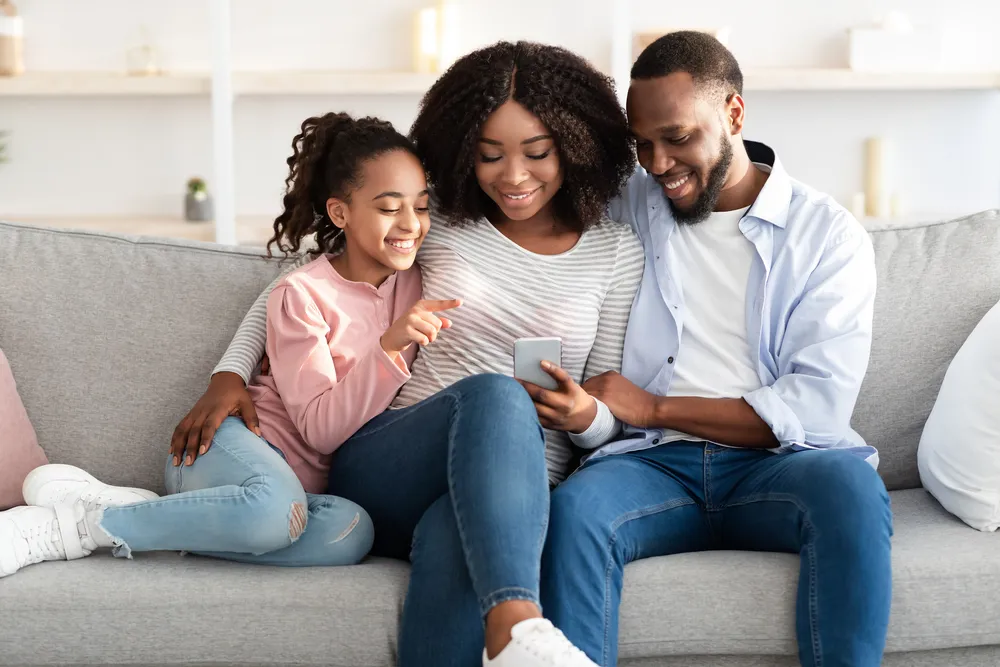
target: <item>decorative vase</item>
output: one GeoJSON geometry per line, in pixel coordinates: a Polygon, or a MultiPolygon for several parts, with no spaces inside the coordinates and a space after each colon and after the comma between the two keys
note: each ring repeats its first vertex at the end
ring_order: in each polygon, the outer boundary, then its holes
{"type": "Polygon", "coordinates": [[[199,191],[197,192],[188,192],[185,197],[185,219],[192,222],[202,222],[212,220],[214,215],[212,198],[206,191],[199,191]]]}

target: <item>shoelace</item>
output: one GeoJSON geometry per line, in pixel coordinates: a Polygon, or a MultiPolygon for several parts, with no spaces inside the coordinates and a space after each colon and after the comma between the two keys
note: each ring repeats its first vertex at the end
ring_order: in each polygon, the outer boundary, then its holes
{"type": "Polygon", "coordinates": [[[102,496],[101,492],[95,493],[91,491],[81,494],[80,498],[86,511],[94,511],[108,504],[107,500],[102,501],[102,496]]]}
{"type": "Polygon", "coordinates": [[[522,637],[525,648],[538,657],[553,665],[558,664],[562,660],[572,658],[577,660],[586,659],[586,655],[568,640],[562,632],[556,628],[546,628],[540,627],[532,630],[531,634],[527,634],[522,637]]]}
{"type": "Polygon", "coordinates": [[[63,557],[60,547],[60,541],[58,537],[57,521],[51,521],[39,526],[33,526],[27,530],[27,534],[23,536],[27,544],[29,562],[39,562],[43,560],[55,559],[63,557]]]}

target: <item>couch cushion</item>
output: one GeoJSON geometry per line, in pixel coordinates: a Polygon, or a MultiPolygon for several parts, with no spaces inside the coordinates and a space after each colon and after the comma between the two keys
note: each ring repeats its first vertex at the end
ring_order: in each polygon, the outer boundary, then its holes
{"type": "Polygon", "coordinates": [[[228,249],[210,244],[164,241],[81,232],[59,231],[0,223],[0,345],[8,354],[21,395],[43,448],[51,461],[78,465],[109,482],[163,491],[163,466],[172,430],[206,389],[210,374],[251,303],[279,271],[277,264],[260,259],[260,252],[228,249]]]}
{"type": "Polygon", "coordinates": [[[949,511],[973,527],[985,531],[996,531],[1000,525],[1000,302],[988,313],[965,342],[949,366],[940,391],[923,431],[918,453],[918,465],[923,486],[949,511]]]}
{"type": "Polygon", "coordinates": [[[408,570],[402,562],[380,561],[344,568],[281,568],[250,565],[169,553],[138,554],[134,560],[116,559],[105,552],[82,560],[37,564],[3,580],[0,590],[0,647],[0,665],[135,664],[327,665],[333,667],[393,665],[397,620],[408,570]]]}
{"type": "Polygon", "coordinates": [[[971,331],[1000,296],[1000,211],[993,210],[953,221],[905,228],[871,229],[877,264],[878,280],[871,361],[853,418],[853,427],[880,452],[880,473],[890,489],[919,487],[916,453],[923,426],[931,409],[949,363],[971,331]]]}
{"type": "Polygon", "coordinates": [[[27,474],[35,468],[48,463],[45,454],[38,444],[37,437],[18,393],[16,384],[8,361],[2,349],[0,349],[0,510],[24,504],[22,493],[22,484],[27,474]]]}
{"type": "MultiPolygon", "coordinates": [[[[408,570],[403,563],[377,560],[351,568],[271,568],[166,554],[137,554],[133,562],[100,554],[80,561],[47,563],[27,568],[0,584],[0,647],[0,664],[128,663],[132,664],[221,663],[247,665],[284,664],[355,666],[391,665],[408,570]],[[142,642],[123,641],[122,637],[142,637],[142,642]]],[[[794,608],[798,561],[794,555],[732,552],[677,555],[640,561],[627,567],[621,619],[621,658],[641,659],[664,655],[795,655],[794,608]]],[[[976,532],[949,515],[922,489],[892,493],[896,532],[893,543],[894,599],[887,651],[897,652],[1000,643],[1000,565],[996,535],[976,532]]]]}

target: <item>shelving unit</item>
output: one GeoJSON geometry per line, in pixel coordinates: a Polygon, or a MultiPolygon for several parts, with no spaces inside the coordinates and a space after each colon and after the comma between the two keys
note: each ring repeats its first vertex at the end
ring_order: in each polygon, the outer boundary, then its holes
{"type": "MultiPolygon", "coordinates": [[[[210,238],[227,243],[258,242],[261,227],[266,233],[271,226],[235,216],[235,171],[233,161],[234,116],[239,98],[281,96],[407,96],[415,101],[432,85],[437,75],[400,71],[234,71],[230,52],[231,38],[230,0],[209,0],[209,33],[212,49],[206,71],[172,72],[157,76],[129,76],[120,72],[67,71],[61,72],[32,71],[15,78],[0,77],[0,100],[88,97],[192,97],[210,100],[214,166],[211,176],[217,220],[196,225],[168,218],[76,219],[50,219],[47,224],[155,235],[176,235],[187,238],[210,238]]],[[[748,69],[745,73],[746,92],[953,91],[1000,91],[1000,72],[926,72],[881,74],[839,69],[748,69]]],[[[638,27],[630,12],[630,0],[613,0],[609,26],[611,42],[610,73],[623,97],[627,89],[632,57],[633,34],[638,27]]]]}

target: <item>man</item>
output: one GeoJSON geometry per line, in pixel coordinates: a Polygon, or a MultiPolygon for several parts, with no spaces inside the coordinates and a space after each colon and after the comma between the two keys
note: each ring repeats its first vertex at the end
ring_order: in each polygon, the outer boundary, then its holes
{"type": "MultiPolygon", "coordinates": [[[[593,425],[576,440],[585,447],[599,447],[578,471],[554,491],[543,572],[543,602],[546,615],[599,665],[616,665],[619,606],[624,565],[637,558],[714,549],[781,551],[801,554],[796,623],[802,665],[874,667],[881,663],[891,598],[890,548],[891,514],[885,488],[876,472],[877,455],[849,425],[869,357],[875,282],[874,256],[869,237],[857,221],[831,198],[791,179],[769,147],[742,140],[745,112],[740,69],[730,51],[703,33],[682,32],[666,35],[647,48],[633,65],[627,108],[641,167],[614,209],[615,217],[631,224],[645,246],[645,275],[631,313],[621,374],[604,374],[583,387],[607,406],[617,421],[602,406],[593,425]]],[[[685,605],[666,596],[663,605],[685,605]]]]}

